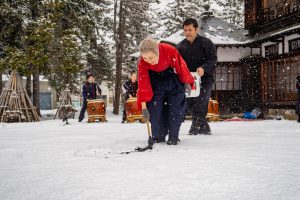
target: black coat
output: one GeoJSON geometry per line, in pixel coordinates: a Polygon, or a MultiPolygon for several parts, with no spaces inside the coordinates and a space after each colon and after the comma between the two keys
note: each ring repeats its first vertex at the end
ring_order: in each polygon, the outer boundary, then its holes
{"type": "Polygon", "coordinates": [[[128,99],[130,94],[132,97],[136,97],[137,95],[138,86],[138,82],[137,80],[134,84],[131,80],[129,80],[125,82],[123,86],[126,91],[125,94],[125,98],[128,99]]]}
{"type": "Polygon", "coordinates": [[[87,99],[91,100],[92,99],[96,99],[97,97],[97,90],[100,95],[101,95],[101,88],[95,83],[90,83],[86,82],[83,86],[82,88],[84,101],[88,100],[87,99]]]}
{"type": "Polygon", "coordinates": [[[215,72],[215,68],[217,61],[217,53],[215,45],[213,44],[211,40],[202,36],[198,35],[197,36],[193,43],[192,44],[186,39],[185,39],[178,44],[177,48],[179,52],[185,61],[191,73],[192,72],[196,72],[198,67],[202,67],[204,69],[205,73],[203,77],[202,78],[202,82],[206,82],[212,80],[213,80],[213,76],[215,72]]]}

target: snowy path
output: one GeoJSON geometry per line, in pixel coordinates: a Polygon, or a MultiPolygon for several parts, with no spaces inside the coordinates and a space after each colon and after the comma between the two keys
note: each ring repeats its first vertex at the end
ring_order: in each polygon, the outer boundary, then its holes
{"type": "Polygon", "coordinates": [[[89,199],[94,200],[145,199],[178,200],[185,199],[194,200],[300,200],[300,125],[295,122],[287,121],[229,122],[215,123],[211,124],[214,135],[210,136],[186,136],[190,122],[184,123],[181,130],[181,142],[178,146],[156,145],[152,152],[134,153],[127,155],[121,155],[116,152],[123,150],[128,150],[146,144],[147,134],[145,124],[120,124],[120,117],[110,117],[108,123],[97,124],[79,123],[73,120],[71,126],[63,126],[61,121],[43,121],[39,123],[17,124],[0,124],[0,200],[62,200],[89,199]]]}

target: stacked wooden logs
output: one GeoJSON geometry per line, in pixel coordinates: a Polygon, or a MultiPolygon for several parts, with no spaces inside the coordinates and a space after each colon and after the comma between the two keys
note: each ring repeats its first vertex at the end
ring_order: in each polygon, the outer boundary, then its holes
{"type": "Polygon", "coordinates": [[[69,87],[69,85],[67,84],[62,96],[60,103],[60,104],[54,117],[55,120],[57,117],[57,115],[59,119],[68,119],[73,118],[74,120],[76,109],[73,108],[72,103],[71,95],[69,87]]]}
{"type": "Polygon", "coordinates": [[[17,72],[13,71],[2,92],[0,98],[0,122],[5,122],[9,123],[14,122],[35,122],[40,120],[35,107],[33,106],[31,101],[27,93],[22,84],[22,81],[20,76],[17,72]]]}

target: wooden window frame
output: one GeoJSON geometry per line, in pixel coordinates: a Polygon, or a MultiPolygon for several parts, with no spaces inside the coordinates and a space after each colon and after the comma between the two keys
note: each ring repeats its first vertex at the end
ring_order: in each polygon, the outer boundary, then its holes
{"type": "Polygon", "coordinates": [[[213,89],[215,91],[235,91],[242,90],[242,72],[241,68],[240,63],[229,63],[223,62],[225,63],[218,63],[218,64],[215,75],[214,74],[215,83],[213,89]],[[236,77],[239,77],[237,81],[236,77]],[[226,79],[222,81],[222,78],[226,79]],[[220,81],[219,79],[220,77],[220,81]]]}
{"type": "Polygon", "coordinates": [[[264,102],[285,102],[294,101],[297,92],[296,85],[296,78],[300,73],[300,55],[297,56],[284,58],[275,60],[267,61],[261,63],[261,80],[262,98],[264,102]]]}
{"type": "Polygon", "coordinates": [[[274,44],[265,46],[265,57],[274,56],[279,55],[279,44],[277,43],[278,44],[274,44]],[[275,52],[269,53],[270,50],[274,51],[272,50],[274,49],[270,49],[273,48],[277,51],[275,52]]]}
{"type": "Polygon", "coordinates": [[[300,50],[300,37],[293,39],[288,41],[289,45],[289,52],[296,51],[300,50]],[[295,42],[297,44],[297,48],[293,48],[292,42],[293,44],[295,42]]]}

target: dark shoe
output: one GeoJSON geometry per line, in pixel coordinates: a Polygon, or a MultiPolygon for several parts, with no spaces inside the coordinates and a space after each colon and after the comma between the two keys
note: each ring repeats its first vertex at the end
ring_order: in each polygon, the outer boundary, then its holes
{"type": "Polygon", "coordinates": [[[167,145],[177,145],[179,141],[180,142],[181,141],[177,138],[173,139],[170,139],[168,140],[167,145]]]}
{"type": "Polygon", "coordinates": [[[126,122],[124,120],[120,123],[124,124],[126,122]]]}
{"type": "Polygon", "coordinates": [[[201,126],[199,130],[199,134],[208,135],[212,135],[212,134],[211,130],[209,126],[201,126]]]}
{"type": "Polygon", "coordinates": [[[199,128],[201,127],[191,126],[190,130],[189,131],[188,135],[198,135],[199,131],[199,128]]]}
{"type": "Polygon", "coordinates": [[[198,135],[198,134],[200,127],[200,118],[198,117],[193,116],[192,119],[192,123],[191,127],[189,131],[189,134],[187,135],[198,135]]]}
{"type": "Polygon", "coordinates": [[[161,143],[166,142],[165,138],[161,137],[163,138],[155,138],[153,139],[154,143],[161,143]]]}
{"type": "Polygon", "coordinates": [[[84,119],[79,119],[78,122],[82,122],[83,120],[84,119]]]}

